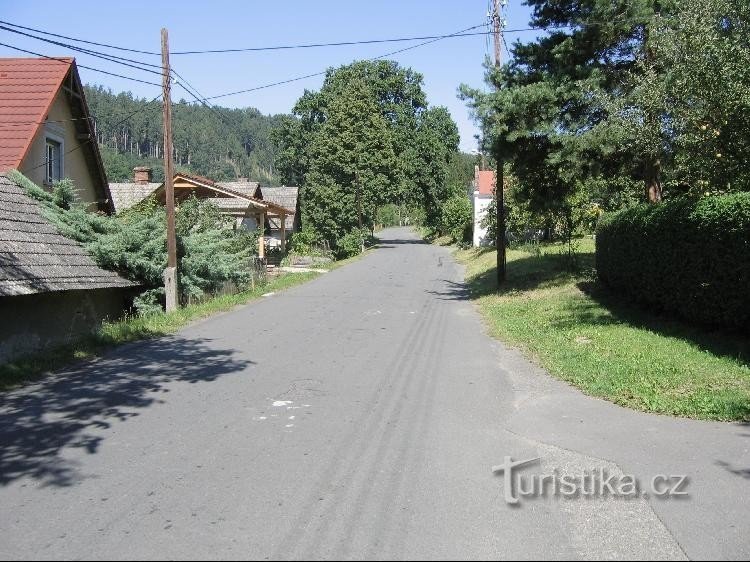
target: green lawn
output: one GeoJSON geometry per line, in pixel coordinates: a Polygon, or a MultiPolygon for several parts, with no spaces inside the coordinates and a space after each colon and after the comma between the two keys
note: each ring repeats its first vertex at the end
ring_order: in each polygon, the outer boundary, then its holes
{"type": "MultiPolygon", "coordinates": [[[[484,250],[458,250],[456,255],[467,267],[467,281],[493,336],[520,347],[555,376],[573,384],[585,392],[639,410],[703,419],[724,420],[750,420],[750,343],[747,338],[700,329],[635,308],[598,287],[590,274],[573,275],[567,272],[563,246],[549,244],[538,251],[510,250],[508,254],[508,281],[501,292],[495,290],[495,252],[484,250]]],[[[580,270],[593,272],[593,243],[589,238],[579,241],[578,255],[580,270]]]]}
{"type": "MultiPolygon", "coordinates": [[[[61,368],[76,361],[94,358],[111,348],[124,343],[167,335],[175,332],[193,322],[247,303],[269,292],[277,292],[317,277],[320,273],[309,272],[307,273],[292,273],[273,278],[268,283],[258,286],[254,289],[233,295],[216,297],[199,304],[189,305],[174,312],[130,317],[117,322],[105,323],[97,332],[74,343],[24,357],[13,362],[0,365],[0,389],[12,387],[47,372],[61,368]]],[[[337,267],[344,264],[336,262],[337,267]]]]}

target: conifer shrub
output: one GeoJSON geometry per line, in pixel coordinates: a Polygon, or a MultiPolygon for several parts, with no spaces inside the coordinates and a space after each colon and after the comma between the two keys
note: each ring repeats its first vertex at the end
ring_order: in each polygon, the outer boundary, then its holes
{"type": "MultiPolygon", "coordinates": [[[[64,180],[56,185],[51,193],[34,184],[19,173],[14,173],[13,179],[25,188],[30,196],[41,203],[45,215],[62,234],[81,243],[95,262],[104,269],[114,271],[143,287],[143,292],[133,301],[139,313],[148,313],[160,310],[164,295],[162,274],[167,264],[166,237],[166,213],[163,207],[149,200],[114,217],[87,211],[83,205],[75,203],[72,198],[73,187],[69,180],[64,180]]],[[[216,206],[207,201],[192,198],[179,204],[176,215],[176,228],[178,252],[179,296],[182,303],[218,292],[229,281],[240,289],[249,283],[251,272],[250,262],[257,250],[257,233],[233,228],[227,218],[222,216],[216,206]]]]}

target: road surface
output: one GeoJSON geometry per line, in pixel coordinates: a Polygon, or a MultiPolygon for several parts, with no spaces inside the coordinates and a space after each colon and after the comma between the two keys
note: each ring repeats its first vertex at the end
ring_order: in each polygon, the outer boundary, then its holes
{"type": "Polygon", "coordinates": [[[77,366],[40,382],[0,396],[0,557],[17,559],[168,558],[190,559],[459,558],[549,559],[749,557],[750,427],[738,424],[704,423],[640,414],[586,396],[546,375],[516,352],[489,338],[462,285],[462,272],[446,249],[424,244],[405,228],[383,231],[381,247],[360,260],[305,284],[193,325],[172,337],[127,345],[92,363],[77,366]],[[690,476],[687,498],[655,499],[528,497],[515,506],[506,502],[503,475],[491,471],[508,456],[518,460],[541,458],[523,471],[529,478],[544,473],[573,474],[603,468],[620,477],[633,474],[647,482],[657,474],[690,476]]]}

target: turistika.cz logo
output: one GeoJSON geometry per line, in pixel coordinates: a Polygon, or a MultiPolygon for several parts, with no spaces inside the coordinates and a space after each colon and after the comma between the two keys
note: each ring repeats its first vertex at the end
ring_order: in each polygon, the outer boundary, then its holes
{"type": "Polygon", "coordinates": [[[674,497],[686,497],[689,480],[686,475],[657,475],[652,478],[648,490],[644,488],[635,476],[622,474],[611,474],[604,468],[585,470],[578,474],[561,474],[558,469],[554,469],[551,474],[532,474],[524,475],[519,472],[527,466],[540,463],[540,458],[515,461],[509,456],[505,456],[503,464],[491,467],[494,474],[502,474],[504,478],[504,493],[506,502],[510,504],[519,504],[519,498],[552,497],[570,499],[582,497],[612,497],[628,499],[655,497],[661,498],[674,497]]]}

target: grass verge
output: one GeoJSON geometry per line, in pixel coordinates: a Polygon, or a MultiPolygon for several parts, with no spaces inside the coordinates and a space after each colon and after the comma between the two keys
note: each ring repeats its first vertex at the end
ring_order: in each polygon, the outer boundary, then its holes
{"type": "MultiPolygon", "coordinates": [[[[501,292],[495,289],[495,250],[456,250],[457,259],[466,265],[470,295],[477,303],[493,336],[518,346],[534,358],[554,376],[573,384],[588,394],[643,411],[708,420],[750,420],[750,343],[746,337],[702,329],[637,308],[600,288],[589,274],[570,274],[566,265],[565,248],[559,244],[524,250],[508,250],[508,279],[501,292]]],[[[588,239],[579,242],[578,258],[581,271],[593,271],[593,242],[588,239]]]]}
{"type": "Polygon", "coordinates": [[[0,390],[12,387],[75,362],[94,358],[112,348],[125,343],[168,335],[177,331],[190,323],[250,302],[269,292],[277,292],[305,282],[322,274],[309,272],[307,273],[292,273],[273,278],[269,282],[254,289],[233,295],[220,296],[201,303],[187,306],[171,313],[163,313],[146,316],[129,317],[116,322],[105,322],[99,330],[74,342],[48,350],[19,358],[13,362],[0,365],[0,390]]]}

